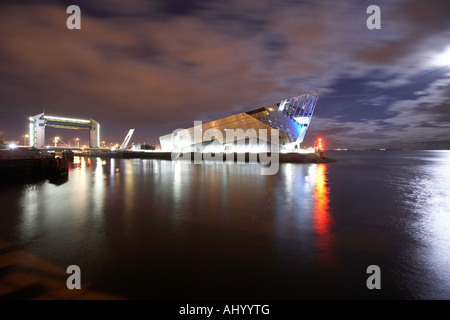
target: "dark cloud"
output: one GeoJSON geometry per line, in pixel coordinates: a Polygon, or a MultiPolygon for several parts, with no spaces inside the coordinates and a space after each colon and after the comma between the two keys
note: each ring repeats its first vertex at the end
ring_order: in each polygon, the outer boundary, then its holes
{"type": "Polygon", "coordinates": [[[404,2],[404,5],[400,7],[397,13],[400,19],[404,19],[408,24],[416,26],[416,33],[423,34],[435,33],[446,29],[450,27],[450,21],[448,13],[450,12],[450,2],[446,0],[435,0],[429,1],[413,0],[411,1],[404,2]]]}
{"type": "Polygon", "coordinates": [[[423,121],[417,125],[417,127],[432,128],[442,128],[443,126],[439,124],[428,122],[430,121],[423,121]]]}

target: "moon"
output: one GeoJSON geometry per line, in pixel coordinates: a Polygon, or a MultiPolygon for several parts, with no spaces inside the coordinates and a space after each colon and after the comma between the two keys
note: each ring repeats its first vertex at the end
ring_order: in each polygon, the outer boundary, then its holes
{"type": "Polygon", "coordinates": [[[448,47],[446,51],[443,53],[437,56],[435,62],[438,66],[450,66],[450,47],[448,47]]]}

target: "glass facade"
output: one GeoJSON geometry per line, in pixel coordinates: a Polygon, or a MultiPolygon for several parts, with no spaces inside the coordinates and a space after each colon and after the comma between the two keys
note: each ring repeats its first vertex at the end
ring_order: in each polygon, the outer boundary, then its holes
{"type": "Polygon", "coordinates": [[[299,144],[302,142],[313,114],[318,97],[318,91],[283,100],[279,103],[206,123],[196,122],[192,128],[179,130],[167,135],[160,137],[161,148],[165,151],[226,152],[258,152],[270,150],[270,144],[276,144],[280,150],[294,150],[299,148],[299,144]],[[278,137],[275,141],[270,139],[272,130],[278,130],[278,137]],[[245,141],[253,141],[246,145],[245,141]]]}

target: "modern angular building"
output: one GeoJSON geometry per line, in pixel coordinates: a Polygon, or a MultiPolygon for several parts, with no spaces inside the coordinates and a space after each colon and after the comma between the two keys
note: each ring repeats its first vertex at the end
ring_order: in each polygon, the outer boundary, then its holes
{"type": "Polygon", "coordinates": [[[311,120],[318,97],[318,91],[283,100],[279,103],[206,123],[194,122],[194,128],[176,130],[172,133],[160,137],[161,150],[166,151],[193,152],[264,152],[274,150],[274,145],[278,151],[294,151],[300,148],[300,144],[303,140],[311,120]]]}

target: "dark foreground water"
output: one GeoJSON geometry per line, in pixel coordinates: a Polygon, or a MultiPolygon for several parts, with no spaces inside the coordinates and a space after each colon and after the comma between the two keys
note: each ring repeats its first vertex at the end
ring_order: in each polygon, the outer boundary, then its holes
{"type": "Polygon", "coordinates": [[[34,184],[0,187],[0,237],[64,269],[73,264],[80,266],[83,280],[112,293],[132,298],[159,299],[373,299],[450,299],[450,151],[339,151],[326,154],[339,162],[326,164],[282,164],[275,176],[260,176],[260,164],[206,163],[201,165],[157,160],[124,159],[76,158],[67,182],[59,185],[45,181],[34,184]],[[381,290],[368,290],[366,268],[375,264],[381,268],[381,290]]]}

